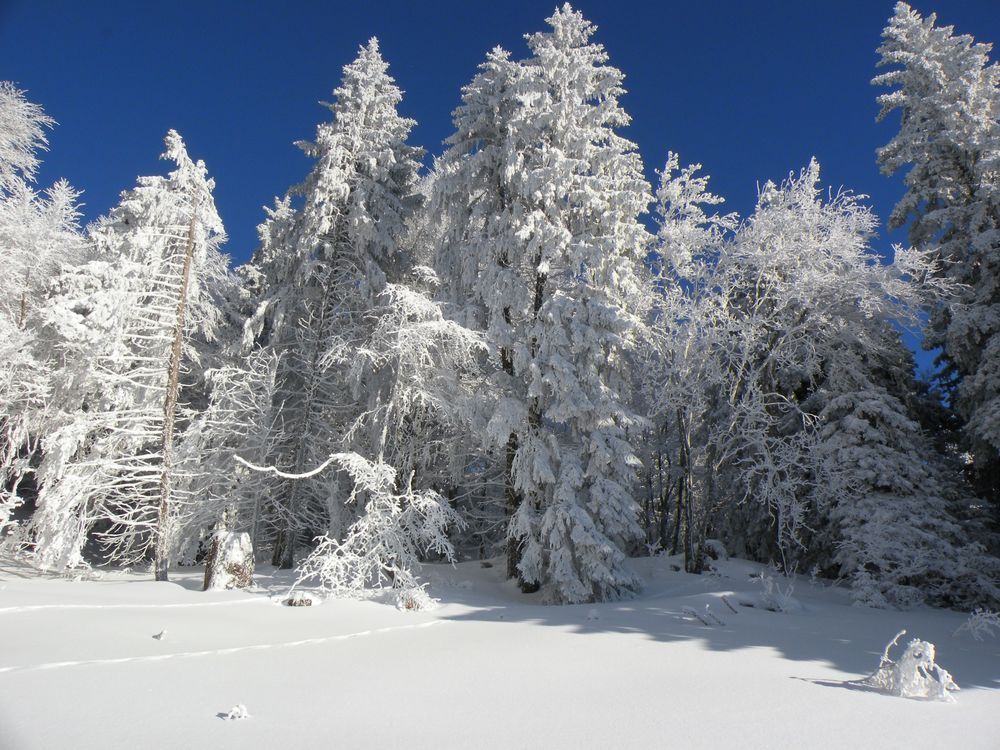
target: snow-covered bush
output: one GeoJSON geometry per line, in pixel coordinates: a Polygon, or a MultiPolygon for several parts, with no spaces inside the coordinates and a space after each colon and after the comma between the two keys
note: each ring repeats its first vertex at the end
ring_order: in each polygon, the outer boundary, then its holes
{"type": "Polygon", "coordinates": [[[954,635],[958,636],[963,633],[969,633],[976,641],[982,641],[986,637],[1000,637],[1000,613],[987,609],[977,608],[961,626],[955,631],[954,635]]]}
{"type": "Polygon", "coordinates": [[[438,493],[428,490],[416,492],[408,482],[400,492],[396,491],[396,471],[382,461],[372,462],[354,452],[331,455],[325,465],[335,464],[351,476],[353,486],[348,501],[359,505],[359,518],[349,527],[343,541],[325,535],[299,567],[298,582],[316,578],[324,588],[340,593],[356,594],[368,588],[412,589],[419,586],[414,575],[422,554],[435,553],[453,562],[453,548],[446,532],[449,526],[463,524],[462,520],[438,493]]]}
{"type": "Polygon", "coordinates": [[[244,720],[250,718],[250,714],[244,704],[238,704],[225,713],[220,713],[219,716],[225,720],[229,721],[244,720]]]}
{"type": "Polygon", "coordinates": [[[396,590],[395,597],[396,607],[401,610],[408,611],[425,611],[433,609],[438,605],[438,601],[430,596],[427,592],[425,585],[421,586],[412,586],[396,590]]]}
{"type": "Polygon", "coordinates": [[[762,588],[760,600],[764,608],[775,612],[788,613],[802,611],[802,604],[793,596],[794,588],[794,581],[790,578],[785,579],[786,583],[782,584],[778,578],[766,572],[762,572],[759,578],[762,588]]]}

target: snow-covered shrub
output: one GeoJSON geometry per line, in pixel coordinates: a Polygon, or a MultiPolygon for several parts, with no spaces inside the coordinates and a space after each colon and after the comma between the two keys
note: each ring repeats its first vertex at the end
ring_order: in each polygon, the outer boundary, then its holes
{"type": "Polygon", "coordinates": [[[324,535],[313,551],[300,565],[298,582],[316,577],[325,588],[342,593],[358,593],[367,588],[390,587],[403,590],[419,588],[413,571],[419,564],[421,554],[429,552],[440,555],[450,562],[454,559],[453,547],[445,532],[450,525],[462,526],[463,521],[439,494],[430,490],[417,491],[407,482],[402,491],[396,493],[396,470],[383,462],[372,462],[355,453],[331,455],[330,463],[334,462],[352,478],[354,485],[348,501],[361,505],[359,519],[348,529],[343,541],[324,535]]]}
{"type": "Polygon", "coordinates": [[[987,609],[977,608],[961,626],[953,634],[958,637],[961,633],[969,633],[976,641],[982,641],[986,637],[1000,637],[1000,613],[987,609]]]}
{"type": "Polygon", "coordinates": [[[959,690],[950,673],[935,662],[936,650],[934,644],[917,639],[912,639],[897,662],[889,658],[889,651],[907,631],[902,630],[887,645],[883,653],[878,669],[871,675],[857,683],[899,697],[944,701],[949,703],[955,700],[949,693],[959,690]]]}
{"type": "Polygon", "coordinates": [[[790,579],[786,579],[787,583],[782,585],[776,577],[763,572],[759,579],[763,588],[760,598],[763,607],[767,610],[784,613],[798,612],[802,610],[802,604],[793,596],[794,588],[794,582],[790,579]]]}
{"type": "Polygon", "coordinates": [[[425,586],[411,586],[402,589],[398,589],[395,594],[395,604],[398,609],[408,611],[424,611],[434,609],[438,605],[438,601],[430,596],[427,592],[425,586]]]}

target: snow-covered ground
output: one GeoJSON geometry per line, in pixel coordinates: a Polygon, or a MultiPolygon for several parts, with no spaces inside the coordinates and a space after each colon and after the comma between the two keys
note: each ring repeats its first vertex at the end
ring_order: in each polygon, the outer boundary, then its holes
{"type": "Polygon", "coordinates": [[[48,578],[9,562],[0,563],[0,749],[13,750],[72,748],[477,748],[1000,748],[1000,639],[953,635],[966,616],[935,610],[896,612],[852,608],[843,591],[798,578],[788,613],[763,609],[760,566],[733,560],[718,564],[718,575],[692,576],[673,570],[670,557],[633,561],[648,583],[641,598],[619,603],[555,607],[541,605],[501,579],[501,565],[426,566],[423,576],[441,605],[432,611],[400,611],[387,601],[325,600],[307,608],[278,605],[289,581],[265,571],[253,592],[199,592],[201,570],[177,569],[168,584],[150,582],[145,574],[114,572],[95,582],[48,578]],[[872,672],[887,641],[902,628],[937,645],[938,659],[962,687],[954,704],[894,698],[847,684],[872,672]],[[225,718],[240,703],[250,718],[225,718]]]}

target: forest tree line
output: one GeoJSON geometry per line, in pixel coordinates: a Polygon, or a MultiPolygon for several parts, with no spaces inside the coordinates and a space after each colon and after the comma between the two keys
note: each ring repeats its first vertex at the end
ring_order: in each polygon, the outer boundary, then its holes
{"type": "Polygon", "coordinates": [[[507,576],[556,604],[624,598],[641,586],[627,559],[640,554],[681,554],[688,572],[701,572],[720,551],[848,583],[856,602],[873,606],[997,606],[1000,599],[1000,71],[987,46],[899,3],[883,34],[879,75],[881,117],[899,118],[899,131],[877,154],[883,173],[904,173],[905,192],[889,219],[890,227],[908,227],[910,247],[896,246],[889,263],[872,244],[879,220],[859,195],[824,190],[815,160],[780,184],[765,183],[749,217],[724,212],[699,169],[670,152],[655,187],[648,183],[636,145],[624,138],[623,76],[593,37],[596,28],[567,4],[547,19],[550,30],[527,35],[527,57],[494,48],[463,90],[444,151],[424,170],[424,150],[408,142],[414,122],[400,113],[402,97],[373,38],[348,65],[313,141],[298,144],[314,162],[311,172],[267,209],[252,259],[234,270],[221,250],[227,236],[213,200],[214,182],[174,130],[166,136],[167,176],[142,177],[105,216],[82,229],[76,191],[63,180],[41,192],[34,179],[52,120],[11,83],[0,84],[0,244],[6,264],[0,312],[0,542],[5,550],[56,572],[93,564],[150,565],[160,581],[174,564],[195,564],[220,534],[248,534],[258,560],[318,577],[330,589],[415,588],[420,561],[505,557],[507,576]],[[921,383],[900,330],[921,330],[926,347],[940,350],[938,377],[921,383]]]}

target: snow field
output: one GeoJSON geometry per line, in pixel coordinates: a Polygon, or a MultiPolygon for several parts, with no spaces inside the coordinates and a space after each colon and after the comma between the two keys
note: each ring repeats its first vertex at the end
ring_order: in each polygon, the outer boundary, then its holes
{"type": "Polygon", "coordinates": [[[632,561],[647,584],[639,598],[623,602],[555,607],[538,605],[502,579],[499,565],[486,570],[477,563],[424,567],[424,577],[441,606],[430,612],[400,612],[386,596],[365,601],[329,599],[311,607],[291,608],[278,605],[285,579],[260,577],[256,592],[197,592],[200,570],[172,570],[173,584],[154,584],[133,575],[109,574],[103,582],[46,580],[24,568],[0,567],[0,636],[7,647],[0,658],[0,749],[241,747],[273,746],[365,748],[719,748],[954,747],[996,749],[1000,735],[1000,640],[952,636],[965,616],[938,610],[895,612],[851,607],[846,592],[797,580],[794,595],[803,608],[788,615],[761,609],[760,566],[735,560],[719,563],[720,576],[693,576],[672,571],[668,557],[632,561]],[[955,704],[903,700],[844,684],[872,672],[887,640],[904,626],[910,635],[937,643],[938,659],[963,687],[955,704]],[[701,613],[707,604],[725,625],[708,627],[682,614],[685,607],[701,613]],[[236,722],[221,719],[242,704],[250,717],[236,722]],[[721,596],[755,605],[730,612],[721,596]]]}

